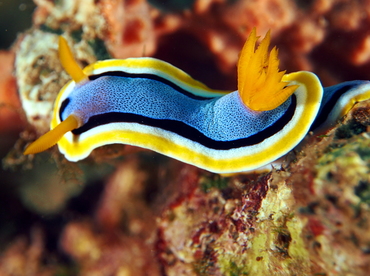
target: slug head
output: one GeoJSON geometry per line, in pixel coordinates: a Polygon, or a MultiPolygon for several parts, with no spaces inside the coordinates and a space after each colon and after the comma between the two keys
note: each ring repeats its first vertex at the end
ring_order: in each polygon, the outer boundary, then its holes
{"type": "MultiPolygon", "coordinates": [[[[68,132],[81,126],[81,121],[78,117],[74,115],[70,115],[67,119],[62,122],[53,129],[48,132],[40,137],[35,141],[28,146],[24,152],[25,155],[38,153],[44,151],[53,146],[62,138],[64,134],[68,132]]],[[[80,83],[85,80],[87,80],[87,76],[79,66],[74,58],[70,49],[65,39],[61,35],[59,38],[59,58],[63,67],[76,83],[80,83]]]]}
{"type": "Polygon", "coordinates": [[[80,124],[79,120],[76,116],[72,115],[70,115],[67,119],[62,122],[53,129],[46,133],[40,137],[35,141],[28,146],[24,152],[25,155],[38,153],[44,151],[53,146],[62,138],[65,133],[74,129],[78,128],[80,124]]]}

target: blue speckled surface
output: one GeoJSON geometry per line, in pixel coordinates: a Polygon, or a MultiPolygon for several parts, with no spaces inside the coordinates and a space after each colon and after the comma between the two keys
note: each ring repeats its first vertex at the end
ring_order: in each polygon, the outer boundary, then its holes
{"type": "Polygon", "coordinates": [[[290,99],[274,110],[263,112],[257,112],[247,109],[241,101],[236,91],[221,97],[216,97],[212,99],[201,100],[193,99],[181,93],[169,86],[159,81],[142,78],[110,77],[102,77],[94,81],[91,81],[75,89],[69,96],[70,102],[65,109],[62,115],[63,120],[67,118],[70,113],[78,114],[86,123],[90,116],[112,112],[120,112],[137,114],[156,119],[167,119],[181,121],[198,130],[208,137],[216,140],[223,141],[245,138],[257,133],[272,124],[284,114],[290,103],[290,99]]]}

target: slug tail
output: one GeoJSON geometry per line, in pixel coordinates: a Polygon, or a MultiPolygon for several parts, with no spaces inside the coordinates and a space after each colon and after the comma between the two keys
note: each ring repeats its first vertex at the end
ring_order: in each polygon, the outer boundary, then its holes
{"type": "Polygon", "coordinates": [[[259,37],[256,36],[256,29],[254,28],[248,38],[241,52],[238,64],[238,90],[243,103],[249,108],[256,111],[268,111],[276,108],[286,101],[294,92],[299,87],[296,85],[289,85],[289,83],[281,81],[286,71],[279,71],[279,66],[278,51],[275,46],[268,54],[268,50],[270,43],[270,31],[268,31],[256,50],[256,44],[259,37]]]}
{"type": "Polygon", "coordinates": [[[67,119],[62,122],[53,129],[46,133],[40,137],[26,148],[24,152],[24,155],[33,154],[35,154],[46,150],[55,145],[63,136],[67,132],[77,128],[80,126],[80,122],[78,118],[74,115],[70,115],[67,119]]]}

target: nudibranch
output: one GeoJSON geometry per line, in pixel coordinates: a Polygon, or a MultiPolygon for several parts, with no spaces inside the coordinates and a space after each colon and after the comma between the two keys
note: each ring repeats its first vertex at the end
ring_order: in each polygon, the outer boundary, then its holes
{"type": "Polygon", "coordinates": [[[332,86],[324,88],[323,97],[319,112],[310,130],[317,134],[323,133],[332,128],[337,124],[338,120],[343,117],[353,108],[356,103],[364,101],[370,99],[370,81],[360,80],[354,80],[345,82],[332,86]]]}
{"type": "Polygon", "coordinates": [[[72,78],[61,90],[56,100],[51,125],[51,130],[26,148],[25,154],[32,154],[43,151],[57,143],[60,151],[69,161],[78,161],[85,158],[96,148],[107,144],[120,143],[146,148],[210,171],[218,173],[231,173],[255,170],[280,158],[300,143],[310,129],[319,110],[323,92],[319,79],[312,73],[303,71],[289,74],[279,70],[278,50],[274,48],[269,52],[270,35],[269,31],[257,47],[258,38],[254,29],[249,36],[241,52],[238,64],[238,90],[233,92],[214,90],[195,80],[181,70],[163,61],[152,58],[130,58],[122,60],[111,60],[99,61],[86,67],[82,70],[74,59],[65,39],[60,36],[59,53],[62,65],[72,78]]]}

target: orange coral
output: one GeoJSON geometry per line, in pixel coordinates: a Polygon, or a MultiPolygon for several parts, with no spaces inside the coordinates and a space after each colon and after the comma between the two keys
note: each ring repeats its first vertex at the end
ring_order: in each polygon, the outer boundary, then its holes
{"type": "Polygon", "coordinates": [[[115,235],[110,235],[106,233],[97,233],[92,230],[93,225],[88,223],[75,222],[69,224],[64,230],[61,239],[62,248],[80,265],[79,275],[160,275],[158,265],[155,261],[150,250],[142,240],[138,238],[132,238],[117,234],[115,235]]]}
{"type": "Polygon", "coordinates": [[[55,275],[56,271],[56,267],[50,266],[48,267],[43,265],[42,258],[45,257],[44,246],[44,239],[42,231],[38,228],[34,228],[31,233],[31,240],[29,243],[24,237],[20,237],[13,241],[11,245],[1,254],[0,261],[0,275],[9,276],[7,275],[20,276],[24,275],[35,276],[50,276],[55,275]]]}
{"type": "Polygon", "coordinates": [[[0,51],[0,114],[0,133],[16,131],[21,131],[24,127],[24,122],[22,117],[21,104],[19,98],[17,94],[16,83],[15,79],[12,74],[13,69],[14,57],[14,52],[0,51]]]}

